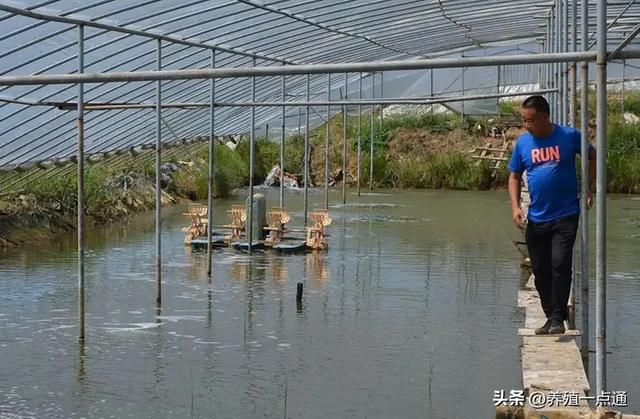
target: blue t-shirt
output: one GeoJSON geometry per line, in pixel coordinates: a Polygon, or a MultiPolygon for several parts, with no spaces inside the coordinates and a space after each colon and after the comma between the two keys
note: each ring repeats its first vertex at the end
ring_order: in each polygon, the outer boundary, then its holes
{"type": "Polygon", "coordinates": [[[554,125],[554,129],[551,135],[545,138],[538,138],[527,132],[521,135],[516,142],[509,165],[509,171],[521,174],[526,170],[529,191],[531,201],[528,214],[528,219],[534,222],[548,222],[579,213],[578,189],[575,162],[575,156],[581,152],[581,136],[580,132],[570,127],[554,125]]]}

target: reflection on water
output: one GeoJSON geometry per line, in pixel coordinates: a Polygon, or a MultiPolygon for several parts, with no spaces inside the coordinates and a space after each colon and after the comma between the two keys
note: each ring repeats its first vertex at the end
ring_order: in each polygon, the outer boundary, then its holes
{"type": "MultiPolygon", "coordinates": [[[[293,255],[260,252],[250,257],[225,248],[214,250],[212,278],[206,276],[206,253],[192,253],[182,245],[182,207],[163,210],[163,306],[155,307],[155,251],[153,214],[144,214],[128,225],[106,227],[92,231],[87,240],[87,344],[76,343],[75,290],[76,261],[73,235],[55,242],[4,251],[0,259],[0,416],[47,417],[269,417],[285,415],[289,417],[492,417],[493,389],[516,389],[521,386],[518,329],[523,323],[522,313],[516,308],[516,296],[523,274],[511,238],[515,238],[505,193],[426,192],[388,192],[363,196],[353,204],[331,208],[330,251],[293,255]],[[296,304],[296,284],[303,283],[302,306],[296,304]]],[[[634,375],[639,363],[640,327],[635,317],[640,302],[637,213],[640,201],[620,199],[611,201],[609,235],[610,332],[609,385],[629,392],[630,410],[639,410],[640,388],[634,375]]],[[[288,204],[294,228],[302,225],[301,197],[293,195],[288,204]]],[[[217,203],[215,214],[224,218],[227,207],[243,199],[217,203]]],[[[322,191],[311,191],[312,207],[322,205],[322,191]]],[[[277,191],[266,195],[270,202],[277,202],[277,191]]]]}

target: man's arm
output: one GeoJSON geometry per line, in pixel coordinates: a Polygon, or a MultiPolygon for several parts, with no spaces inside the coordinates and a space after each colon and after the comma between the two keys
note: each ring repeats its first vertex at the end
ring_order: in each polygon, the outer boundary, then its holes
{"type": "Polygon", "coordinates": [[[511,205],[513,217],[514,222],[518,228],[524,229],[523,218],[523,213],[520,207],[520,194],[521,186],[522,174],[513,172],[511,172],[509,178],[508,186],[511,205]]]}

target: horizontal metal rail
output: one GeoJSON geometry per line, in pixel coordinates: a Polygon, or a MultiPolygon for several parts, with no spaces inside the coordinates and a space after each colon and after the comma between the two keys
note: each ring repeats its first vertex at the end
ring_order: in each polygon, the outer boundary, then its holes
{"type": "MultiPolygon", "coordinates": [[[[460,96],[458,97],[424,98],[419,97],[380,99],[373,100],[365,99],[340,100],[330,101],[287,101],[253,102],[246,101],[238,102],[214,102],[215,107],[249,107],[254,106],[258,107],[307,106],[334,106],[367,105],[377,105],[381,104],[388,105],[404,104],[411,105],[422,105],[498,98],[550,93],[558,90],[555,89],[543,89],[526,92],[518,92],[494,94],[460,96]]],[[[120,109],[155,109],[156,105],[149,103],[139,103],[137,104],[85,104],[84,110],[89,111],[96,111],[120,109]]],[[[165,103],[160,106],[163,108],[206,108],[210,106],[210,103],[205,103],[186,102],[182,103],[165,103]]],[[[72,110],[77,109],[77,103],[65,103],[61,104],[50,104],[62,110],[72,110]]]]}
{"type": "MultiPolygon", "coordinates": [[[[551,53],[531,55],[519,55],[412,60],[331,64],[279,66],[265,67],[248,67],[153,71],[100,73],[23,76],[6,76],[0,77],[0,86],[30,85],[39,84],[65,84],[144,81],[195,79],[225,78],[315,74],[410,70],[469,67],[478,67],[504,65],[595,61],[596,52],[551,53]]],[[[617,58],[640,58],[640,50],[622,51],[617,58]]]]}

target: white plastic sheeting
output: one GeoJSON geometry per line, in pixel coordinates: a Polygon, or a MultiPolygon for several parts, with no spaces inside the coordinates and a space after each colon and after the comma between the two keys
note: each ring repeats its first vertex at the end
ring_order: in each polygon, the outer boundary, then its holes
{"type": "MultiPolygon", "coordinates": [[[[192,69],[209,67],[212,48],[216,48],[216,66],[235,67],[278,65],[393,60],[463,53],[467,56],[497,54],[519,48],[521,53],[535,53],[539,48],[535,40],[545,35],[546,17],[552,2],[524,0],[366,0],[141,0],[18,0],[0,1],[0,75],[49,74],[74,73],[77,68],[77,23],[85,24],[85,72],[104,72],[154,70],[157,38],[162,37],[162,69],[192,69]]],[[[76,147],[75,113],[50,106],[33,106],[42,102],[75,102],[78,89],[70,85],[0,87],[0,168],[11,168],[26,163],[73,155],[76,147]]],[[[85,118],[85,146],[87,155],[155,142],[153,109],[88,112],[85,118]]],[[[86,84],[85,101],[91,103],[154,103],[155,82],[86,84]]],[[[209,135],[209,109],[163,109],[162,139],[168,141],[209,135]]],[[[429,71],[384,74],[384,97],[431,96],[429,71]]],[[[186,80],[162,82],[163,102],[209,102],[209,81],[186,80]]],[[[250,131],[249,108],[219,108],[216,112],[217,135],[250,131]]],[[[497,68],[464,69],[464,93],[495,92],[497,87],[497,68]]],[[[433,70],[434,94],[462,94],[462,70],[433,70]]],[[[249,97],[249,79],[219,79],[216,90],[218,101],[241,101],[249,97]]],[[[537,83],[537,66],[509,66],[501,69],[501,86],[537,83]]],[[[613,47],[637,24],[640,4],[633,4],[610,30],[613,47]]],[[[265,77],[257,80],[257,101],[281,100],[281,77],[265,77]]],[[[256,127],[263,132],[268,123],[272,134],[280,130],[280,108],[257,108],[256,127]]],[[[305,98],[305,76],[293,76],[286,79],[287,100],[305,98]]],[[[311,76],[311,100],[325,98],[327,89],[325,75],[311,76]]],[[[465,102],[465,113],[491,113],[496,100],[465,102]]],[[[379,74],[373,89],[371,75],[365,75],[363,97],[381,94],[379,74]]],[[[286,122],[288,132],[298,131],[298,107],[288,107],[286,122]]],[[[322,122],[327,108],[314,106],[309,114],[312,127],[322,122]]],[[[332,76],[331,98],[339,98],[344,77],[332,76]]],[[[348,90],[349,98],[358,95],[358,74],[351,74],[348,90]]],[[[628,5],[625,1],[609,5],[611,21],[628,5]]]]}

